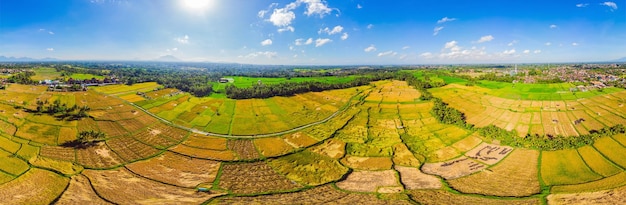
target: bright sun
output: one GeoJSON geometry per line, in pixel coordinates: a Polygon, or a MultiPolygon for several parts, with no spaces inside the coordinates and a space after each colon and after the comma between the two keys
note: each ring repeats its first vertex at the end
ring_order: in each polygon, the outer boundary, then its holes
{"type": "Polygon", "coordinates": [[[182,2],[183,7],[184,7],[189,10],[202,11],[203,11],[210,8],[213,4],[213,1],[215,0],[181,0],[182,2]]]}

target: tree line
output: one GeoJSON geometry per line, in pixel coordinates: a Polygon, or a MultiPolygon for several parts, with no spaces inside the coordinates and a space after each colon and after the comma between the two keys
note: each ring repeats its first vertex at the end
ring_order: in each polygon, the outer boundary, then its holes
{"type": "Polygon", "coordinates": [[[47,100],[43,101],[39,100],[36,101],[36,110],[27,110],[38,114],[42,114],[44,113],[55,116],[60,119],[73,120],[78,120],[88,116],[87,111],[92,110],[87,105],[81,106],[74,105],[70,107],[66,104],[57,99],[50,104],[47,100]]]}
{"type": "Polygon", "coordinates": [[[277,96],[291,96],[302,93],[311,92],[318,92],[327,90],[342,89],[370,84],[370,82],[382,80],[391,79],[395,77],[394,72],[386,72],[384,73],[377,73],[366,76],[358,77],[348,82],[332,83],[319,82],[315,81],[295,82],[285,82],[274,84],[270,84],[266,85],[261,83],[250,87],[244,88],[237,87],[233,85],[228,85],[225,89],[227,97],[233,99],[267,98],[277,96]]]}

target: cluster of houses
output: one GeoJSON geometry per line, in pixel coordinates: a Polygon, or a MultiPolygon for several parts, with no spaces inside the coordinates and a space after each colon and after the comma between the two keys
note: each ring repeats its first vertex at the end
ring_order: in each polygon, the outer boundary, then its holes
{"type": "Polygon", "coordinates": [[[88,86],[100,86],[117,84],[121,83],[118,78],[109,78],[107,77],[101,80],[94,78],[81,80],[77,79],[69,78],[66,82],[62,82],[58,80],[50,80],[46,79],[39,82],[42,85],[48,85],[48,90],[51,91],[65,92],[70,91],[86,91],[88,86]]]}

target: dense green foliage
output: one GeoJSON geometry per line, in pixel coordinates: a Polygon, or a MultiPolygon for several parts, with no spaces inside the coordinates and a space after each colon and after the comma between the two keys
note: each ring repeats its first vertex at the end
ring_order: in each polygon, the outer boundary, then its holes
{"type": "Polygon", "coordinates": [[[24,72],[17,73],[9,77],[7,80],[10,83],[29,84],[35,84],[38,82],[31,79],[31,77],[35,75],[35,72],[31,71],[26,71],[24,72]]]}
{"type": "Polygon", "coordinates": [[[471,126],[466,123],[466,119],[465,114],[453,108],[449,107],[447,103],[443,102],[440,98],[433,98],[434,105],[431,111],[430,111],[433,116],[440,122],[445,124],[449,124],[456,125],[462,127],[471,128],[471,126]]]}
{"type": "Polygon", "coordinates": [[[290,96],[301,93],[312,92],[317,92],[336,89],[342,89],[359,86],[366,85],[373,81],[390,79],[394,77],[394,73],[388,72],[390,73],[379,73],[361,77],[354,78],[354,79],[347,82],[327,83],[313,81],[295,82],[286,82],[275,84],[266,85],[261,83],[250,87],[242,88],[231,85],[227,86],[225,89],[227,97],[233,99],[267,98],[277,96],[290,96]]]}
{"type": "Polygon", "coordinates": [[[106,135],[107,134],[97,131],[83,131],[79,133],[77,140],[82,143],[91,143],[100,141],[104,139],[106,135]]]}
{"type": "Polygon", "coordinates": [[[527,135],[524,137],[519,137],[515,131],[508,131],[495,125],[491,125],[478,129],[480,134],[486,137],[501,141],[502,144],[518,147],[530,148],[544,150],[549,150],[572,149],[592,144],[597,139],[601,137],[610,136],[626,132],[626,126],[619,124],[612,127],[608,127],[595,131],[593,131],[589,134],[575,137],[557,136],[548,135],[544,136],[536,135],[527,135]]]}
{"type": "Polygon", "coordinates": [[[91,110],[87,105],[80,107],[76,105],[69,107],[65,104],[61,104],[60,100],[56,99],[52,104],[49,104],[47,100],[43,101],[38,100],[36,103],[36,110],[31,111],[39,114],[44,113],[55,116],[62,119],[77,120],[88,116],[87,111],[91,110]]]}

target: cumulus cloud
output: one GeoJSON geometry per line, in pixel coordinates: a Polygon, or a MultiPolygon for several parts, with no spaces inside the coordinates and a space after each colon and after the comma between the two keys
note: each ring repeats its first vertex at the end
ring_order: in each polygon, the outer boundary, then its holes
{"type": "Polygon", "coordinates": [[[614,2],[606,1],[608,2],[604,2],[600,4],[611,8],[611,11],[619,9],[618,8],[618,7],[616,3],[614,2]]]}
{"type": "Polygon", "coordinates": [[[546,42],[545,45],[547,46],[551,46],[553,44],[550,42],[546,42]]]}
{"type": "Polygon", "coordinates": [[[534,50],[533,54],[534,53],[537,54],[543,52],[540,50],[534,50]]]}
{"type": "Polygon", "coordinates": [[[410,46],[406,46],[402,47],[402,50],[405,50],[410,48],[410,46]]]}
{"type": "Polygon", "coordinates": [[[363,7],[359,4],[357,4],[357,9],[362,9],[363,7]]]}
{"type": "Polygon", "coordinates": [[[54,51],[54,48],[47,48],[46,50],[51,52],[54,51]]]}
{"type": "Polygon", "coordinates": [[[319,38],[315,40],[315,47],[320,47],[328,43],[332,42],[332,40],[327,38],[321,39],[323,38],[319,38]]]}
{"type": "Polygon", "coordinates": [[[184,44],[188,44],[189,42],[189,37],[188,35],[184,35],[186,36],[175,38],[175,40],[179,43],[184,44]]]}
{"type": "Polygon", "coordinates": [[[331,29],[327,27],[323,29],[320,29],[318,32],[318,34],[325,33],[329,34],[327,35],[332,35],[340,33],[343,31],[343,27],[339,25],[337,26],[336,26],[332,29],[331,29]]]}
{"type": "Polygon", "coordinates": [[[575,42],[574,43],[573,41],[572,46],[578,46],[579,44],[575,42]]]}
{"type": "Polygon", "coordinates": [[[55,33],[51,31],[47,32],[51,35],[54,35],[55,33]]]}
{"type": "Polygon", "coordinates": [[[449,49],[457,46],[457,41],[449,41],[451,42],[446,42],[444,47],[445,49],[449,49]]]}
{"type": "Polygon", "coordinates": [[[510,49],[512,50],[506,50],[502,52],[503,54],[507,55],[511,55],[517,52],[516,51],[515,49],[510,49]]]}
{"type": "Polygon", "coordinates": [[[288,31],[293,32],[295,31],[295,28],[291,26],[286,26],[288,27],[280,28],[276,31],[278,31],[280,33],[288,31]]]}
{"type": "Polygon", "coordinates": [[[375,26],[372,24],[368,24],[366,28],[369,29],[371,29],[375,26]]]}
{"type": "Polygon", "coordinates": [[[530,52],[530,50],[524,50],[523,53],[525,54],[529,54],[530,52]]]}
{"type": "Polygon", "coordinates": [[[581,8],[586,7],[590,4],[586,3],[578,3],[580,4],[576,4],[576,7],[581,8]]]}
{"type": "Polygon", "coordinates": [[[302,5],[306,5],[305,15],[309,16],[313,15],[317,15],[321,18],[330,13],[334,10],[339,10],[332,8],[330,8],[325,0],[297,0],[288,4],[282,8],[275,8],[279,5],[276,3],[271,3],[267,10],[262,10],[257,13],[258,18],[263,18],[273,9],[269,18],[264,20],[271,22],[275,26],[280,27],[279,32],[292,31],[296,30],[290,26],[297,16],[294,12],[295,9],[302,5]]]}
{"type": "Polygon", "coordinates": [[[518,43],[518,41],[516,40],[514,40],[507,44],[508,46],[512,46],[518,43]]]}
{"type": "Polygon", "coordinates": [[[443,29],[445,28],[442,26],[440,27],[435,27],[433,31],[433,36],[439,35],[437,34],[443,29]]]}
{"type": "Polygon", "coordinates": [[[341,40],[345,40],[348,39],[349,36],[348,33],[343,33],[341,37],[341,40]]]}
{"type": "Polygon", "coordinates": [[[549,28],[554,29],[558,27],[557,25],[553,24],[549,26],[549,28]]]}
{"type": "Polygon", "coordinates": [[[264,51],[266,52],[257,52],[251,53],[245,56],[238,56],[241,57],[250,58],[263,57],[270,58],[274,58],[278,55],[277,54],[276,52],[264,51]]]}
{"type": "Polygon", "coordinates": [[[380,53],[376,56],[380,57],[387,56],[393,56],[397,55],[397,52],[391,51],[387,51],[385,52],[380,53]]]}
{"type": "Polygon", "coordinates": [[[315,15],[319,15],[320,18],[322,18],[326,15],[331,13],[333,9],[329,8],[327,2],[322,0],[298,0],[297,3],[302,3],[306,4],[306,11],[303,13],[308,16],[315,15]]]}
{"type": "Polygon", "coordinates": [[[296,17],[295,13],[293,11],[289,10],[286,8],[278,8],[280,9],[275,9],[268,20],[268,21],[272,22],[272,24],[278,27],[285,27],[289,26],[296,17]]]}
{"type": "Polygon", "coordinates": [[[495,38],[491,35],[486,35],[488,36],[483,36],[477,41],[474,42],[476,43],[482,43],[491,41],[495,38]]]}
{"type": "Polygon", "coordinates": [[[456,18],[451,18],[445,17],[437,21],[438,24],[445,23],[445,22],[449,22],[457,20],[456,18]]]}
{"type": "Polygon", "coordinates": [[[313,39],[312,38],[308,38],[305,42],[305,40],[301,38],[300,39],[296,39],[295,42],[295,44],[296,46],[309,45],[313,43],[313,39]]]}
{"type": "Polygon", "coordinates": [[[363,50],[366,52],[372,52],[377,50],[375,46],[373,45],[371,45],[363,50]]]}
{"type": "Polygon", "coordinates": [[[451,41],[445,43],[444,47],[441,52],[438,56],[441,59],[457,59],[474,60],[483,58],[486,56],[485,47],[479,48],[475,47],[475,46],[470,49],[463,49],[463,48],[459,46],[457,41],[451,41]]]}
{"type": "Polygon", "coordinates": [[[273,43],[271,39],[267,39],[261,42],[262,47],[263,46],[273,45],[271,44],[273,43]]]}

